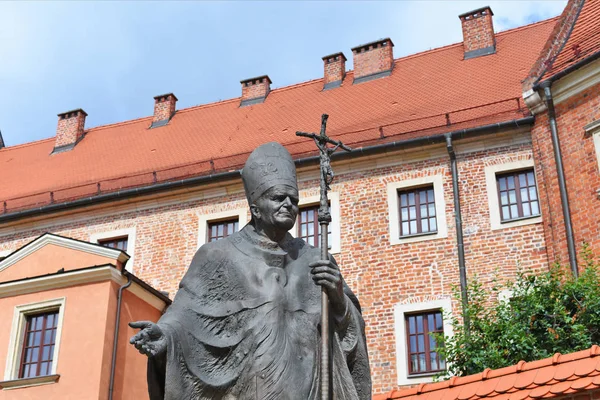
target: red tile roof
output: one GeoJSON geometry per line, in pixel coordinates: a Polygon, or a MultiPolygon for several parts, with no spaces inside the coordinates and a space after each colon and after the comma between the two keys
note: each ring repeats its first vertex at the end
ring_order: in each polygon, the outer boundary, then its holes
{"type": "Polygon", "coordinates": [[[533,65],[528,76],[524,81],[523,87],[524,91],[530,89],[534,84],[551,78],[565,71],[579,62],[590,60],[600,54],[600,0],[570,0],[562,13],[541,52],[537,60],[533,65]]]}
{"type": "Polygon", "coordinates": [[[565,70],[578,62],[588,58],[600,52],[600,0],[585,0],[580,10],[574,25],[566,42],[541,79],[543,80],[547,79],[565,70]]]}
{"type": "Polygon", "coordinates": [[[546,398],[552,398],[600,388],[600,347],[594,345],[590,349],[564,355],[557,353],[552,357],[538,361],[528,362],[521,361],[516,365],[495,370],[486,369],[481,373],[464,377],[454,377],[443,382],[428,384],[422,384],[415,388],[400,390],[394,390],[387,394],[374,396],[373,400],[390,400],[394,399],[411,400],[471,400],[482,399],[507,400],[524,400],[546,398]]]}
{"type": "Polygon", "coordinates": [[[329,113],[328,134],[354,147],[360,147],[520,118],[527,112],[521,101],[521,79],[525,77],[554,26],[555,18],[497,34],[497,52],[492,55],[464,60],[462,42],[395,60],[391,76],[353,85],[353,72],[348,73],[341,87],[322,92],[323,78],[271,91],[264,103],[240,108],[240,98],[179,110],[167,126],[148,130],[152,117],[88,129],[85,136],[72,151],[51,155],[55,138],[0,149],[0,165],[2,169],[2,184],[0,188],[0,215],[47,204],[51,201],[58,202],[125,188],[237,169],[244,163],[248,153],[257,146],[270,140],[285,144],[295,157],[302,157],[313,150],[312,143],[295,137],[296,130],[318,131],[321,113],[329,113]]]}

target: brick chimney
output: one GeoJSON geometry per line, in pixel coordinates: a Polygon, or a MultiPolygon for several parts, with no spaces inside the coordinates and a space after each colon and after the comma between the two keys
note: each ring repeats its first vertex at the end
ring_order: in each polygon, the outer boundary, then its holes
{"type": "Polygon", "coordinates": [[[250,105],[256,104],[263,103],[270,91],[270,85],[272,82],[267,75],[257,77],[248,79],[240,81],[242,88],[242,93],[240,107],[250,105]]]}
{"type": "Polygon", "coordinates": [[[488,6],[459,15],[462,25],[464,53],[464,60],[495,53],[495,47],[496,43],[493,25],[493,13],[490,7],[488,6]]]}
{"type": "Polygon", "coordinates": [[[379,78],[389,76],[393,67],[393,43],[388,37],[352,48],[354,69],[354,84],[379,78]]]}
{"type": "Polygon", "coordinates": [[[153,121],[150,128],[154,128],[166,125],[175,114],[177,98],[173,93],[166,93],[168,94],[159,95],[154,97],[155,102],[154,106],[154,110],[153,121]]]}
{"type": "Polygon", "coordinates": [[[345,55],[341,52],[326,56],[322,58],[324,62],[324,85],[323,90],[325,90],[339,87],[346,75],[345,64],[347,60],[345,55]]]}
{"type": "Polygon", "coordinates": [[[57,127],[55,145],[52,153],[57,153],[71,150],[84,136],[85,119],[88,113],[81,109],[74,110],[58,114],[58,123],[57,127]]]}

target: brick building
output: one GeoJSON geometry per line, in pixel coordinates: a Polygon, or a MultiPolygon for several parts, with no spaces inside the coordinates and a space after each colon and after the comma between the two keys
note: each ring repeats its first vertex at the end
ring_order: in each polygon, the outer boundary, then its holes
{"type": "Polygon", "coordinates": [[[441,318],[441,311],[460,313],[460,303],[452,299],[452,288],[474,278],[484,282],[513,278],[518,268],[531,271],[546,269],[557,257],[569,261],[568,237],[574,236],[575,252],[585,239],[597,251],[600,245],[598,200],[600,153],[600,112],[598,103],[600,0],[571,1],[559,17],[495,34],[492,9],[485,7],[461,15],[463,42],[396,59],[393,55],[394,44],[389,37],[352,48],[354,71],[347,71],[343,52],[323,57],[324,77],[275,90],[267,75],[241,81],[241,98],[178,110],[174,93],[155,96],[153,116],[94,128],[85,128],[86,112],[80,109],[60,114],[55,138],[0,149],[3,182],[0,188],[0,255],[8,255],[47,232],[82,241],[119,247],[131,256],[126,269],[156,288],[173,295],[197,248],[207,241],[220,239],[250,220],[239,172],[249,153],[260,144],[275,140],[287,146],[297,163],[302,213],[291,233],[315,242],[314,207],[318,200],[318,167],[313,143],[296,137],[295,131],[318,131],[321,113],[329,113],[328,134],[354,149],[333,159],[336,176],[329,196],[332,210],[331,249],[347,281],[361,301],[366,322],[374,393],[385,393],[397,387],[430,382],[435,371],[445,368],[426,332],[451,329],[441,318]],[[547,88],[551,81],[566,184],[559,184],[550,127],[547,88]],[[563,214],[562,186],[566,186],[569,213],[563,214]],[[565,228],[565,215],[570,215],[572,229],[565,228]]]}

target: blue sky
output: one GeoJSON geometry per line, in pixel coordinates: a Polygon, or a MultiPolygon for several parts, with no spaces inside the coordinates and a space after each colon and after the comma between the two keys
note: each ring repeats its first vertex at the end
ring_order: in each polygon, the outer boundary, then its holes
{"type": "Polygon", "coordinates": [[[496,32],[559,15],[567,0],[543,1],[472,1],[447,1],[319,2],[315,1],[177,2],[91,2],[0,2],[0,128],[6,145],[11,146],[54,136],[58,113],[81,107],[88,113],[86,128],[152,115],[154,95],[172,92],[179,98],[178,109],[240,96],[240,79],[269,74],[273,88],[321,77],[323,72],[321,56],[342,50],[349,59],[347,69],[352,68],[350,47],[389,36],[395,44],[394,53],[397,57],[462,41],[459,14],[487,5],[493,9],[496,32]]]}

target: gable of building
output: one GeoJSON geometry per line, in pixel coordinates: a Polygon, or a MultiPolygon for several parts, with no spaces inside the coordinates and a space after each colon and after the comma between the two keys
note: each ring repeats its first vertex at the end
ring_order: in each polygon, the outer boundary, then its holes
{"type": "Polygon", "coordinates": [[[5,282],[37,277],[76,270],[92,266],[112,264],[122,266],[130,257],[122,251],[57,235],[46,233],[12,253],[0,262],[0,282],[5,282]]]}

